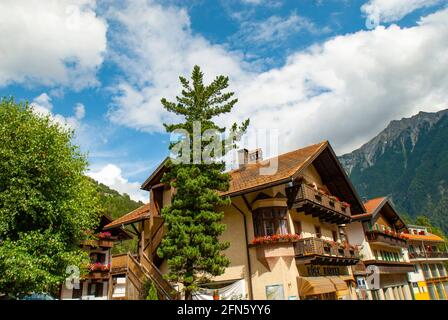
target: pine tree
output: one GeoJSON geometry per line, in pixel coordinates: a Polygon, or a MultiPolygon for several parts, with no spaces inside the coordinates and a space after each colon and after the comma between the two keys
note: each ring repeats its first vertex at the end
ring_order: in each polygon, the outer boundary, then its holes
{"type": "MultiPolygon", "coordinates": [[[[180,96],[176,97],[177,103],[162,98],[161,102],[166,110],[184,118],[184,122],[176,124],[164,124],[167,132],[175,133],[180,129],[186,133],[182,140],[195,149],[192,153],[190,147],[185,155],[182,150],[176,150],[176,142],[170,143],[170,151],[176,155],[167,163],[168,169],[162,180],[176,190],[170,205],[163,208],[162,212],[167,228],[167,232],[158,250],[158,255],[168,260],[169,270],[168,279],[183,284],[185,299],[189,300],[199,284],[208,281],[211,276],[221,275],[230,263],[223,251],[229,247],[229,243],[220,241],[219,237],[225,230],[225,225],[221,222],[224,216],[221,208],[230,204],[230,198],[221,196],[219,192],[227,191],[229,187],[229,175],[225,173],[225,164],[216,150],[210,152],[212,162],[202,159],[194,162],[194,154],[198,150],[200,154],[208,150],[210,138],[204,138],[204,133],[209,129],[217,130],[222,135],[226,129],[215,124],[213,118],[225,113],[229,113],[237,102],[233,92],[221,92],[228,87],[228,77],[221,75],[215,78],[211,84],[203,85],[203,74],[198,66],[194,66],[191,77],[192,83],[184,77],[179,77],[183,89],[180,96]],[[200,134],[203,138],[198,144],[193,127],[200,123],[200,134]],[[181,159],[188,160],[181,164],[175,159],[181,159]]],[[[219,142],[224,154],[230,151],[247,129],[250,120],[246,120],[239,127],[236,123],[231,127],[229,136],[219,142]]]]}

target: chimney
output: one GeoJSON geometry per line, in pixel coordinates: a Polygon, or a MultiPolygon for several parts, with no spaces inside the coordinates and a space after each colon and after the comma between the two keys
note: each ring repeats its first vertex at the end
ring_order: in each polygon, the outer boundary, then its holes
{"type": "Polygon", "coordinates": [[[241,149],[239,150],[238,151],[238,164],[239,168],[241,168],[248,163],[248,155],[249,153],[247,149],[241,149]]]}
{"type": "Polygon", "coordinates": [[[262,153],[262,149],[260,148],[256,148],[258,149],[253,150],[248,153],[249,163],[256,163],[263,160],[262,153]]]}

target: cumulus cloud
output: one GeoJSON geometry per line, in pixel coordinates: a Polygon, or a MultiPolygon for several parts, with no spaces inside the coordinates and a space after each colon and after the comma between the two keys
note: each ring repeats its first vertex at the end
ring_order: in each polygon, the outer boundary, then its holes
{"type": "Polygon", "coordinates": [[[147,131],[164,131],[162,123],[173,120],[173,116],[165,113],[161,107],[160,99],[179,91],[178,75],[189,74],[193,66],[199,63],[207,72],[207,81],[219,73],[224,73],[236,78],[244,78],[248,75],[241,67],[245,64],[237,54],[231,55],[221,45],[213,45],[199,35],[194,35],[190,27],[190,20],[186,10],[172,6],[165,7],[151,1],[127,1],[125,7],[120,9],[114,8],[108,12],[108,18],[114,22],[115,28],[111,32],[111,55],[126,75],[127,79],[118,83],[116,87],[117,93],[114,97],[114,107],[109,114],[110,119],[116,123],[147,131]]]}
{"type": "Polygon", "coordinates": [[[13,83],[37,84],[51,86],[70,86],[76,89],[97,84],[96,71],[103,61],[103,55],[106,49],[106,34],[107,26],[105,21],[95,14],[96,0],[1,0],[0,8],[0,87],[13,83]]]}
{"type": "Polygon", "coordinates": [[[141,201],[147,204],[149,197],[147,192],[140,190],[140,184],[136,182],[130,182],[125,178],[123,177],[121,168],[113,164],[108,164],[96,171],[91,171],[87,175],[99,182],[104,184],[117,191],[123,194],[124,193],[128,194],[133,201],[141,201]]]}
{"type": "Polygon", "coordinates": [[[53,106],[51,97],[47,93],[43,93],[38,96],[34,98],[30,105],[35,113],[42,116],[48,116],[55,122],[62,126],[63,128],[81,130],[82,124],[80,120],[85,116],[85,108],[83,104],[77,103],[74,108],[74,115],[66,117],[60,114],[56,114],[52,112],[53,106]]]}
{"type": "Polygon", "coordinates": [[[116,123],[146,131],[163,131],[162,123],[172,121],[173,117],[165,112],[160,103],[161,96],[173,99],[179,92],[178,75],[189,75],[194,64],[201,65],[208,79],[219,74],[230,75],[232,89],[240,100],[231,115],[220,120],[226,124],[250,117],[252,128],[277,128],[281,137],[279,151],[284,151],[329,138],[339,153],[350,151],[378,133],[390,120],[408,116],[420,110],[430,111],[447,107],[448,95],[448,75],[442,67],[448,63],[448,10],[441,10],[423,18],[414,26],[404,28],[394,25],[338,36],[290,55],[284,66],[256,73],[247,64],[238,52],[232,52],[219,45],[213,44],[191,31],[188,14],[182,9],[140,1],[129,3],[112,17],[120,27],[113,41],[114,46],[125,46],[128,50],[118,52],[115,57],[128,79],[119,83],[115,97],[115,107],[109,112],[110,119],[116,123]]]}
{"type": "Polygon", "coordinates": [[[370,0],[361,7],[361,11],[366,15],[368,19],[375,20],[379,22],[390,22],[399,21],[407,15],[418,9],[426,7],[430,7],[443,2],[446,0],[370,0]]]}

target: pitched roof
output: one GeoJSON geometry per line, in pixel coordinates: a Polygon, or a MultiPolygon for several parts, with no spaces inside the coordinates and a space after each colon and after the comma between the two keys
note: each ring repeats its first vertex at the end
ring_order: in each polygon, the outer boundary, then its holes
{"type": "Polygon", "coordinates": [[[400,229],[406,228],[406,224],[396,211],[389,199],[389,197],[377,197],[364,202],[364,206],[367,212],[363,214],[352,215],[352,219],[356,221],[357,220],[368,220],[373,218],[381,211],[386,214],[390,217],[393,216],[394,222],[393,223],[399,222],[399,224],[395,226],[400,229]]]}
{"type": "Polygon", "coordinates": [[[295,175],[299,171],[312,161],[324,148],[328,146],[328,141],[323,141],[323,142],[305,147],[297,150],[282,154],[275,158],[268,159],[254,164],[248,164],[239,169],[233,170],[229,172],[231,179],[229,189],[227,192],[223,193],[223,195],[228,195],[251,189],[256,187],[265,186],[275,183],[280,183],[285,182],[295,175]],[[272,160],[278,160],[278,170],[272,175],[261,175],[260,171],[264,166],[267,170],[272,160]]]}
{"type": "Polygon", "coordinates": [[[103,229],[106,230],[115,228],[138,221],[142,220],[149,217],[150,215],[150,204],[148,203],[126,214],[106,225],[103,229]]]}
{"type": "MultiPolygon", "coordinates": [[[[276,157],[253,164],[247,164],[240,168],[229,172],[231,177],[228,191],[221,193],[223,195],[237,196],[241,194],[263,189],[268,187],[290,182],[297,178],[306,167],[312,163],[315,165],[317,170],[334,179],[327,180],[327,186],[330,190],[330,192],[352,204],[352,212],[365,212],[363,204],[347,175],[338,160],[328,141],[318,143],[280,155],[276,157]],[[277,160],[277,166],[276,171],[272,174],[261,174],[261,168],[269,169],[277,160]]],[[[165,159],[143,184],[141,188],[149,191],[153,185],[158,184],[166,168],[167,159],[165,159]]]]}
{"type": "Polygon", "coordinates": [[[356,220],[362,219],[366,219],[370,218],[382,207],[385,202],[387,202],[387,197],[380,197],[372,199],[371,199],[364,202],[364,206],[367,212],[363,214],[353,215],[352,218],[356,220]]]}
{"type": "Polygon", "coordinates": [[[371,199],[365,202],[364,205],[368,214],[373,214],[387,198],[388,197],[380,197],[372,199],[371,199]]]}
{"type": "Polygon", "coordinates": [[[428,233],[425,235],[423,235],[403,233],[402,236],[409,240],[420,241],[442,242],[444,242],[444,239],[436,235],[429,233],[428,233]]]}

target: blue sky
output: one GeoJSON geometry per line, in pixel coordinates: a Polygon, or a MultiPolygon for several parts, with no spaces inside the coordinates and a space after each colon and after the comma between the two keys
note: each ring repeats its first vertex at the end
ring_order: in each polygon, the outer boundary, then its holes
{"type": "Polygon", "coordinates": [[[266,0],[119,1],[69,0],[5,0],[0,3],[0,96],[14,96],[18,101],[28,100],[39,113],[47,114],[76,130],[76,141],[88,155],[90,163],[89,175],[136,199],[147,200],[147,195],[139,189],[139,185],[168,153],[167,146],[170,137],[163,133],[162,123],[176,121],[173,116],[165,113],[159,102],[161,97],[172,99],[179,92],[178,75],[188,75],[194,63],[201,65],[208,80],[219,74],[229,75],[232,89],[240,100],[233,113],[220,120],[224,125],[250,117],[252,129],[276,129],[280,135],[278,151],[282,152],[327,139],[340,154],[353,150],[374,136],[392,120],[411,115],[421,110],[436,111],[447,107],[448,91],[448,73],[442,68],[448,64],[448,13],[446,0],[298,0],[290,1],[266,0]]]}

